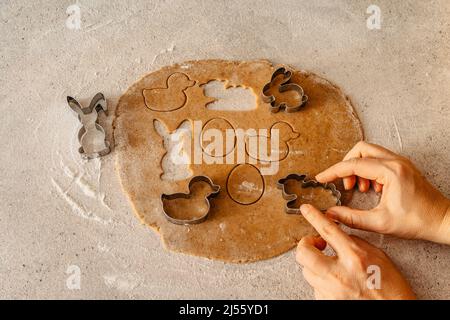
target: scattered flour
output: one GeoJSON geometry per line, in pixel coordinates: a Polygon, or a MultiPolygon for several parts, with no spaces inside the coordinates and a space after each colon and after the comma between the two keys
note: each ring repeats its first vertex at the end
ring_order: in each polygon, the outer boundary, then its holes
{"type": "Polygon", "coordinates": [[[248,181],[244,181],[239,185],[238,190],[247,192],[260,191],[262,191],[253,183],[248,181]]]}
{"type": "Polygon", "coordinates": [[[139,286],[140,283],[136,276],[135,276],[131,274],[108,274],[103,276],[104,282],[109,288],[116,289],[119,291],[127,293],[131,292],[134,289],[139,286]]]}
{"type": "Polygon", "coordinates": [[[51,181],[53,185],[58,193],[66,202],[69,205],[73,212],[82,218],[95,221],[100,223],[103,224],[108,224],[112,222],[111,219],[106,220],[102,218],[101,218],[94,213],[90,212],[85,209],[85,207],[80,204],[68,194],[68,190],[63,190],[63,189],[59,183],[54,180],[56,179],[51,178],[51,181]]]}
{"type": "Polygon", "coordinates": [[[172,44],[169,48],[161,50],[160,52],[155,55],[151,63],[152,66],[156,61],[158,57],[167,53],[172,53],[175,49],[175,45],[173,42],[172,44]]]}
{"type": "Polygon", "coordinates": [[[53,187],[61,197],[68,205],[74,213],[80,217],[103,224],[108,224],[112,222],[111,218],[103,218],[93,212],[101,212],[103,208],[111,212],[112,210],[105,201],[106,196],[105,193],[100,191],[101,171],[101,160],[98,158],[87,161],[81,159],[81,157],[70,160],[63,156],[58,149],[55,151],[58,161],[53,161],[54,165],[51,171],[55,172],[50,177],[53,187]],[[67,182],[63,183],[64,179],[67,182]]]}
{"type": "Polygon", "coordinates": [[[392,116],[394,127],[398,140],[400,151],[403,151],[403,144],[402,137],[401,137],[399,129],[396,118],[393,114],[392,116]]]}

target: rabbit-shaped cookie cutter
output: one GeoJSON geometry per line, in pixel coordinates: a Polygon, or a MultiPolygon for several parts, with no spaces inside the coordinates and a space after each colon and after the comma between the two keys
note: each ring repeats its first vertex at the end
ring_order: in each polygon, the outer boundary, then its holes
{"type": "Polygon", "coordinates": [[[105,97],[102,93],[97,93],[91,101],[89,107],[83,108],[74,97],[67,96],[67,101],[71,109],[77,113],[78,118],[82,125],[78,133],[78,139],[81,145],[79,152],[84,159],[91,159],[103,156],[110,152],[110,145],[106,138],[105,132],[102,126],[98,122],[98,113],[104,111],[107,115],[107,105],[105,97]]]}
{"type": "Polygon", "coordinates": [[[292,71],[285,66],[281,66],[274,71],[269,82],[265,84],[262,90],[261,95],[263,102],[270,104],[270,110],[272,113],[276,113],[283,109],[287,113],[295,112],[300,110],[308,101],[308,96],[304,92],[303,88],[298,84],[291,81],[292,75],[292,71]],[[269,93],[270,89],[276,85],[279,87],[277,89],[280,94],[287,91],[296,91],[299,96],[299,100],[297,104],[291,105],[284,101],[278,101],[274,95],[269,93]],[[277,83],[276,80],[280,76],[282,76],[282,80],[277,83]]]}

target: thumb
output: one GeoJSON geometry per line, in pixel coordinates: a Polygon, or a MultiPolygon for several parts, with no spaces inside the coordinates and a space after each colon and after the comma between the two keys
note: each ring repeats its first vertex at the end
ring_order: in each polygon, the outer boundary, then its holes
{"type": "Polygon", "coordinates": [[[379,217],[374,210],[370,210],[366,211],[362,210],[354,209],[344,206],[335,206],[327,209],[326,214],[328,218],[335,220],[344,224],[351,228],[364,230],[371,231],[376,231],[378,224],[379,217]]]}

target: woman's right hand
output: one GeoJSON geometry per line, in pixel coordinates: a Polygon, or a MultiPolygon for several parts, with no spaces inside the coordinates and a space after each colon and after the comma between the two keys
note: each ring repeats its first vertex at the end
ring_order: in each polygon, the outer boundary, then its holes
{"type": "Polygon", "coordinates": [[[327,215],[332,219],[342,222],[350,227],[408,238],[421,239],[450,244],[450,200],[444,197],[438,190],[434,188],[409,160],[382,147],[364,142],[358,142],[342,161],[334,165],[316,176],[319,182],[330,182],[338,178],[343,178],[344,186],[347,190],[352,189],[357,183],[361,193],[369,190],[371,183],[376,192],[382,192],[380,202],[375,208],[365,211],[342,206],[331,207],[327,211],[327,215]]]}

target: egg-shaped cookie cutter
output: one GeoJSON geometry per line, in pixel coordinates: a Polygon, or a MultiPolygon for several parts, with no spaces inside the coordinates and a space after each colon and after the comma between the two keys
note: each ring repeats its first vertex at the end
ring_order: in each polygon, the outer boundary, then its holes
{"type": "Polygon", "coordinates": [[[320,188],[326,190],[330,190],[332,195],[336,200],[336,205],[339,206],[341,205],[341,192],[336,188],[335,184],[331,183],[321,183],[315,180],[311,179],[310,180],[306,174],[298,174],[294,173],[288,175],[284,178],[278,180],[277,184],[277,188],[282,190],[282,195],[285,200],[287,200],[285,207],[285,212],[288,214],[301,214],[300,208],[293,208],[292,206],[297,199],[297,194],[288,193],[286,192],[285,183],[289,180],[297,180],[300,184],[301,188],[320,188]]]}
{"type": "Polygon", "coordinates": [[[162,207],[163,213],[166,219],[170,222],[174,224],[181,225],[186,225],[197,224],[201,223],[205,221],[209,215],[211,207],[210,200],[218,195],[220,191],[220,186],[213,183],[212,179],[207,176],[199,175],[201,176],[194,176],[189,182],[188,187],[189,193],[162,194],[160,198],[162,207]],[[191,199],[192,197],[191,189],[194,184],[199,182],[205,182],[210,185],[212,191],[205,196],[205,200],[207,204],[207,209],[204,215],[196,218],[190,219],[180,219],[172,217],[166,210],[164,205],[164,201],[167,200],[169,201],[181,198],[186,199],[191,199]]]}

